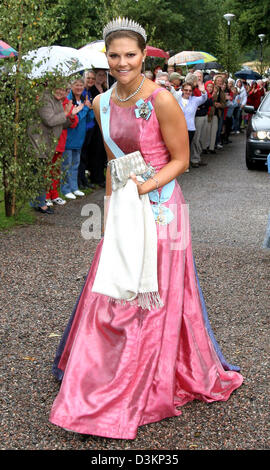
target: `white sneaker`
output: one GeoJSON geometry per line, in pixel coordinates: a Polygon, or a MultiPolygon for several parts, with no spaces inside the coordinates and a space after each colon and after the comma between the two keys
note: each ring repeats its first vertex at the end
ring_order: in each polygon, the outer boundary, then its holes
{"type": "Polygon", "coordinates": [[[53,204],[51,200],[49,199],[47,200],[46,201],[46,205],[49,206],[53,206],[53,204]]]}
{"type": "Polygon", "coordinates": [[[240,134],[240,131],[236,131],[236,134],[240,134]]]}
{"type": "Polygon", "coordinates": [[[72,193],[76,195],[74,196],[85,196],[85,193],[79,190],[77,190],[72,193]]]}
{"type": "Polygon", "coordinates": [[[217,149],[222,149],[224,147],[220,144],[217,144],[217,149]]]}
{"type": "Polygon", "coordinates": [[[66,201],[59,197],[57,198],[52,200],[52,202],[58,205],[65,205],[66,203],[66,201]]]}
{"type": "Polygon", "coordinates": [[[69,193],[68,193],[64,195],[66,197],[64,198],[71,199],[76,199],[76,196],[71,192],[69,193]]]}

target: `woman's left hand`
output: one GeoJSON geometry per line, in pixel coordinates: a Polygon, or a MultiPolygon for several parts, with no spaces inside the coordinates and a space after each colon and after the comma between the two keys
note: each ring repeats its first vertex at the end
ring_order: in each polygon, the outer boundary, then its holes
{"type": "Polygon", "coordinates": [[[142,188],[143,182],[138,181],[136,176],[133,172],[132,174],[131,172],[130,177],[132,180],[137,186],[138,194],[140,195],[144,194],[144,193],[142,188]]]}
{"type": "Polygon", "coordinates": [[[198,82],[198,87],[201,92],[205,92],[205,87],[203,82],[198,82]]]}

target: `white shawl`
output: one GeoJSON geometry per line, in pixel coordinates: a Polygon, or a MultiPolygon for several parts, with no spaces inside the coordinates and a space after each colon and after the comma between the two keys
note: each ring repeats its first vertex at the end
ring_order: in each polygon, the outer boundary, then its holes
{"type": "MultiPolygon", "coordinates": [[[[148,195],[139,196],[136,184],[129,178],[126,185],[112,192],[101,255],[92,291],[102,294],[119,301],[137,301],[138,305],[149,310],[163,305],[158,292],[157,267],[157,234],[155,221],[148,195]]],[[[138,180],[142,179],[137,175],[138,180]]]]}

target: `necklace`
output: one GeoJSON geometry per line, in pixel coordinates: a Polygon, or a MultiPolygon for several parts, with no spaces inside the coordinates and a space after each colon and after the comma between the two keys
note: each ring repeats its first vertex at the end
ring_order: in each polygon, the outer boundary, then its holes
{"type": "Polygon", "coordinates": [[[144,75],[140,84],[136,90],[130,95],[126,98],[121,98],[118,96],[117,89],[117,85],[115,88],[115,95],[117,99],[121,102],[125,102],[127,101],[137,94],[140,90],[141,89],[145,79],[145,77],[144,75]]]}

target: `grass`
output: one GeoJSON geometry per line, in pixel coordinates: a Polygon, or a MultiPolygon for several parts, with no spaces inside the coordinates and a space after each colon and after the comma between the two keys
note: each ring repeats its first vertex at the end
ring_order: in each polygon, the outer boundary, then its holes
{"type": "MultiPolygon", "coordinates": [[[[0,231],[10,230],[16,226],[20,226],[34,224],[36,221],[36,214],[33,208],[32,208],[26,203],[17,216],[11,217],[6,217],[5,213],[4,196],[3,191],[0,191],[0,231]]],[[[90,194],[96,190],[88,188],[83,190],[86,195],[90,194]]],[[[64,197],[59,191],[59,196],[64,198],[64,197]]],[[[98,188],[98,186],[95,187],[98,188]]]]}
{"type": "Polygon", "coordinates": [[[36,215],[33,209],[27,204],[23,207],[17,216],[11,217],[6,217],[5,213],[4,196],[3,192],[0,190],[0,231],[10,230],[16,226],[20,226],[25,225],[34,224],[36,220],[36,215]]]}

